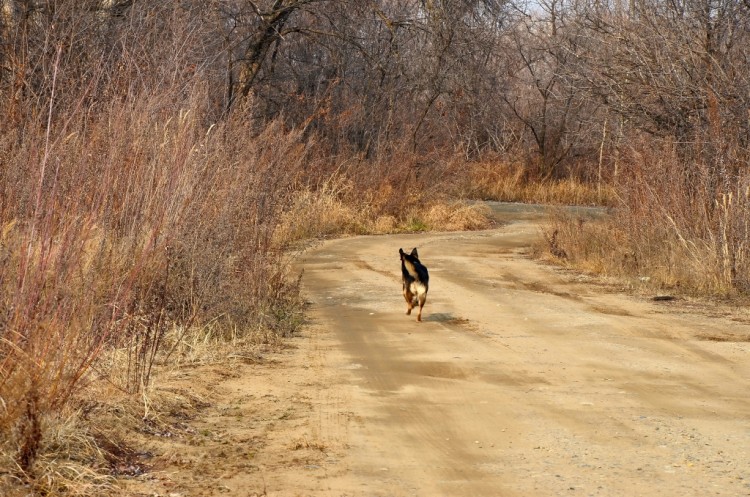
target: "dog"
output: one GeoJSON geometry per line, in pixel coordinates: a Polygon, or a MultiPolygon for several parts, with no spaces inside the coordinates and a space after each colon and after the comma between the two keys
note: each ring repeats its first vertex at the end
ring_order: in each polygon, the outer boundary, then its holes
{"type": "Polygon", "coordinates": [[[409,255],[400,248],[399,251],[401,263],[403,286],[403,294],[407,304],[407,309],[406,314],[410,315],[413,308],[419,306],[417,321],[421,323],[422,310],[425,303],[429,285],[429,276],[427,268],[420,262],[417,250],[415,247],[409,255]]]}

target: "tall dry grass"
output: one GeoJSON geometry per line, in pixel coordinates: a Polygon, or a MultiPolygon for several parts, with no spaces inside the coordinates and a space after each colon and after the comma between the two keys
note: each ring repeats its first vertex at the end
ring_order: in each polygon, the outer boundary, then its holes
{"type": "Polygon", "coordinates": [[[201,88],[194,88],[192,96],[169,105],[164,95],[144,95],[95,113],[90,108],[70,116],[49,115],[26,128],[21,138],[17,129],[5,129],[0,139],[3,149],[0,179],[0,435],[0,455],[9,481],[34,482],[54,480],[54,474],[40,475],[42,452],[55,418],[60,417],[78,391],[92,381],[93,371],[125,392],[139,392],[149,383],[154,363],[166,360],[188,332],[209,327],[216,336],[252,333],[261,328],[283,337],[300,324],[297,280],[289,273],[287,256],[272,241],[282,213],[291,203],[291,191],[307,159],[307,150],[298,133],[284,130],[278,122],[261,127],[230,120],[214,125],[207,124],[202,111],[206,98],[201,88]]]}
{"type": "MultiPolygon", "coordinates": [[[[488,228],[492,223],[490,210],[482,205],[461,199],[456,189],[468,165],[461,154],[449,153],[427,157],[414,153],[406,140],[395,150],[372,159],[364,159],[354,152],[349,156],[332,158],[325,166],[314,160],[315,166],[300,178],[300,182],[294,190],[292,204],[282,216],[276,235],[282,246],[288,246],[304,240],[341,235],[379,234],[431,230],[467,230],[488,228]]],[[[327,157],[318,150],[310,154],[314,157],[327,157]]]]}
{"type": "Polygon", "coordinates": [[[557,179],[539,180],[529,176],[529,168],[519,163],[514,163],[500,159],[479,161],[466,165],[466,172],[459,183],[460,187],[457,191],[458,196],[487,200],[558,205],[613,205],[616,197],[615,191],[610,182],[594,182],[582,180],[573,175],[557,179]]]}
{"type": "MultiPolygon", "coordinates": [[[[490,209],[484,204],[452,199],[442,192],[431,197],[422,189],[415,188],[416,194],[394,191],[393,187],[387,183],[370,190],[364,190],[351,179],[341,174],[336,174],[316,188],[305,186],[295,192],[293,202],[289,209],[283,213],[276,233],[278,245],[289,248],[295,244],[313,239],[345,235],[368,234],[381,234],[428,230],[449,231],[485,229],[492,225],[490,209]]],[[[442,183],[439,188],[444,189],[450,188],[442,183]]]]}
{"type": "Polygon", "coordinates": [[[686,164],[684,151],[672,140],[644,140],[630,148],[626,169],[618,186],[619,201],[611,216],[600,222],[591,222],[565,215],[558,215],[546,230],[547,245],[551,252],[584,269],[633,279],[638,285],[670,292],[699,295],[726,296],[747,294],[750,290],[750,177],[739,155],[720,157],[725,171],[717,176],[719,165],[698,160],[686,164]]]}

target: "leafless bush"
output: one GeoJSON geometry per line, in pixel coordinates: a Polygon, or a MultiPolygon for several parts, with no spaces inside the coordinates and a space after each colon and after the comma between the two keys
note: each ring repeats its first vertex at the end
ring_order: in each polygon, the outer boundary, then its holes
{"type": "Polygon", "coordinates": [[[702,294],[729,295],[747,292],[750,275],[747,249],[750,238],[748,227],[750,177],[745,174],[737,175],[732,182],[734,186],[730,191],[716,191],[709,171],[702,172],[708,165],[686,168],[673,139],[659,140],[643,137],[633,143],[625,161],[629,165],[619,178],[618,193],[619,201],[612,216],[605,221],[581,223],[575,218],[559,218],[549,230],[560,230],[558,240],[574,262],[595,271],[641,279],[674,291],[702,294]]]}
{"type": "Polygon", "coordinates": [[[152,364],[167,351],[163,346],[165,333],[175,327],[185,329],[218,319],[226,330],[251,330],[262,325],[287,335],[299,322],[289,318],[297,299],[296,279],[289,276],[284,256],[272,243],[275,228],[307,152],[297,133],[283,131],[278,123],[258,130],[231,120],[206,129],[200,118],[206,94],[198,87],[182,108],[164,108],[164,95],[136,97],[129,103],[98,114],[65,116],[64,126],[55,126],[63,118],[54,115],[33,134],[30,126],[23,143],[4,136],[7,145],[2,178],[2,242],[0,246],[0,334],[0,396],[5,400],[0,416],[3,451],[15,452],[19,471],[31,476],[42,438],[41,417],[59,411],[83,383],[92,366],[107,367],[98,361],[104,351],[122,348],[129,359],[121,370],[110,364],[109,378],[128,391],[136,391],[149,382],[152,364]]]}

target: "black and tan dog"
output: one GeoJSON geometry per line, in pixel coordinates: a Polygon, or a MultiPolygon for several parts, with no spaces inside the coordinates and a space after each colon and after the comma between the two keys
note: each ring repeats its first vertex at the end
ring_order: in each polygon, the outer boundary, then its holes
{"type": "Polygon", "coordinates": [[[419,309],[417,321],[421,321],[422,309],[425,303],[429,284],[429,275],[426,267],[422,265],[418,257],[418,253],[415,247],[410,254],[405,253],[401,248],[399,250],[401,262],[403,285],[403,294],[407,304],[407,310],[406,314],[409,315],[414,307],[418,305],[419,309]]]}

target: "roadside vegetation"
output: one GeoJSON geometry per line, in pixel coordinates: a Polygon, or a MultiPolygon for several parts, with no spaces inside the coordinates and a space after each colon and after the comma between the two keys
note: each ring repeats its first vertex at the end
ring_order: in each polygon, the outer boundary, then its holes
{"type": "Polygon", "coordinates": [[[476,229],[491,226],[487,211],[476,199],[605,206],[611,214],[599,223],[561,216],[553,219],[545,235],[551,258],[596,272],[646,278],[663,288],[705,295],[739,295],[750,291],[750,124],[749,9],[746,2],[636,3],[450,1],[348,2],[338,0],[88,1],[0,1],[0,319],[0,492],[4,495],[93,495],[112,492],[115,476],[132,473],[137,449],[127,445],[126,430],[159,431],[159,411],[200,399],[174,398],[153,388],[158,371],[228,356],[245,359],[293,334],[303,321],[298,275],[290,269],[294,255],[311,239],[349,234],[476,229]]]}

